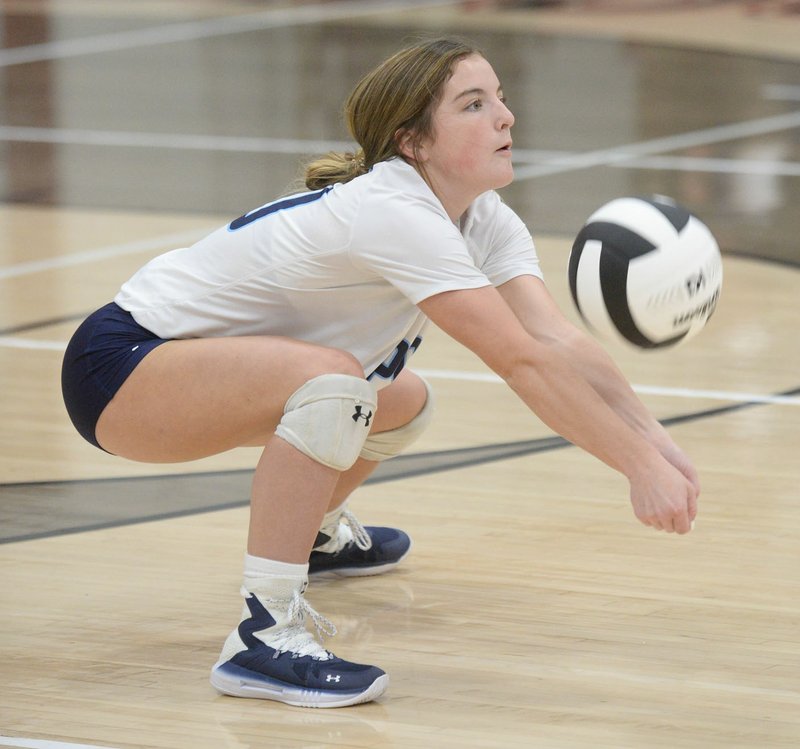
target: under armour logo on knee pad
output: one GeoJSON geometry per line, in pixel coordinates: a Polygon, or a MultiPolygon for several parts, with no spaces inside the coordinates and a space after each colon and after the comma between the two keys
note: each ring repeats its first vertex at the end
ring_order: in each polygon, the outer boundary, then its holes
{"type": "Polygon", "coordinates": [[[354,414],[352,414],[352,418],[354,422],[358,422],[359,419],[363,418],[365,421],[365,425],[367,428],[370,424],[370,421],[374,413],[370,410],[366,413],[362,413],[362,405],[356,405],[354,414]]]}

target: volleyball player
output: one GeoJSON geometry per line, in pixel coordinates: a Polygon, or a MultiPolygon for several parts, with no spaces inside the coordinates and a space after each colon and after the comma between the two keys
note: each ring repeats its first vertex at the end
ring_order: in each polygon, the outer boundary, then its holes
{"type": "Polygon", "coordinates": [[[358,82],[346,105],[348,123],[359,148],[354,154],[330,154],[308,165],[307,192],[274,201],[244,215],[188,248],[174,250],[152,260],[123,285],[113,303],[90,316],[76,332],[64,358],[63,388],[68,410],[80,434],[103,450],[138,461],[189,461],[240,446],[264,446],[253,478],[241,621],[228,637],[212,673],[212,684],[223,693],[329,708],[372,700],[385,691],[389,678],[380,668],[335,658],[305,626],[309,617],[322,632],[333,629],[305,600],[308,573],[377,574],[399,563],[411,546],[407,534],[395,529],[362,527],[347,509],[346,500],[380,462],[403,451],[423,430],[433,410],[430,387],[406,366],[424,339],[428,319],[481,357],[546,424],[628,477],[634,513],[647,526],[685,534],[694,518],[699,487],[693,465],[642,405],[603,349],[563,318],[544,285],[530,232],[494,191],[512,182],[511,129],[514,121],[493,68],[477,50],[457,40],[436,39],[405,48],[358,82]]]}

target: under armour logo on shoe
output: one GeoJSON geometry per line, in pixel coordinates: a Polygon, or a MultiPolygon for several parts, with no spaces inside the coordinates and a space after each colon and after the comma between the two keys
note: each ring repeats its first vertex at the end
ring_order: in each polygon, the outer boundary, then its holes
{"type": "Polygon", "coordinates": [[[329,682],[340,682],[341,676],[339,675],[328,674],[326,677],[326,681],[329,682]]]}
{"type": "Polygon", "coordinates": [[[365,425],[367,428],[370,424],[370,421],[374,413],[370,410],[366,413],[362,413],[362,405],[355,405],[355,412],[352,416],[353,422],[358,422],[359,419],[363,418],[365,421],[365,425]]]}

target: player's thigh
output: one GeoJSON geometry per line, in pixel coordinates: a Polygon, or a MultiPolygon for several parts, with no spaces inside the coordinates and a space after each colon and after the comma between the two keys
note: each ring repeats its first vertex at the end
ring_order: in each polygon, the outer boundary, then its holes
{"type": "Polygon", "coordinates": [[[96,430],[97,441],[109,452],[133,459],[154,462],[190,460],[218,453],[239,446],[265,444],[280,421],[286,402],[293,392],[310,379],[324,373],[339,373],[363,376],[363,371],[355,358],[344,352],[286,338],[259,336],[168,341],[157,347],[144,358],[123,384],[100,416],[96,430]]]}

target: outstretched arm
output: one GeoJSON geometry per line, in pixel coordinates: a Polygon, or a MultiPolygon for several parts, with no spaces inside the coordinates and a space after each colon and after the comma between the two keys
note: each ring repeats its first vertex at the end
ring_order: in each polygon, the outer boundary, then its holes
{"type": "Polygon", "coordinates": [[[610,405],[573,362],[555,347],[542,342],[529,332],[516,312],[494,287],[484,287],[479,289],[444,292],[421,302],[419,306],[446,333],[473,351],[492,369],[501,376],[526,404],[552,429],[625,475],[631,484],[631,498],[637,518],[645,524],[660,529],[685,533],[690,529],[690,509],[696,498],[696,490],[690,481],[668,461],[656,447],[610,405]]]}
{"type": "MultiPolygon", "coordinates": [[[[531,276],[521,276],[501,286],[499,291],[525,329],[536,339],[565,356],[617,414],[659,450],[663,456],[687,477],[698,495],[700,491],[698,475],[690,460],[674,442],[664,428],[650,413],[636,395],[625,377],[605,350],[592,338],[581,331],[565,318],[542,281],[531,276]]],[[[690,519],[694,520],[696,509],[696,504],[690,510],[690,519]]]]}

